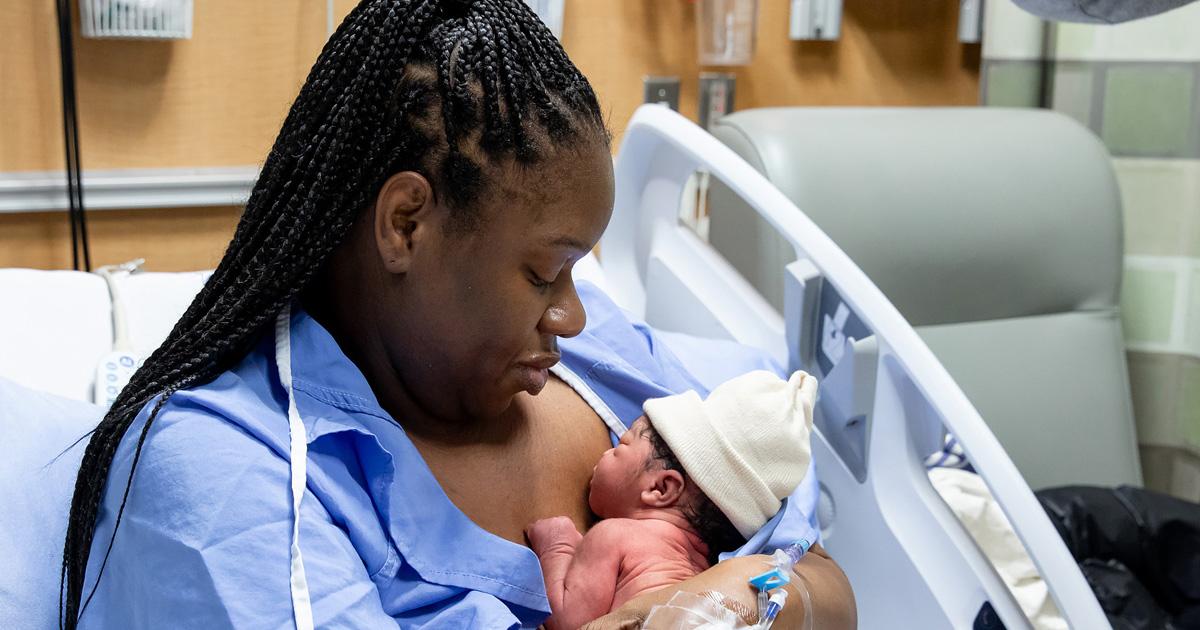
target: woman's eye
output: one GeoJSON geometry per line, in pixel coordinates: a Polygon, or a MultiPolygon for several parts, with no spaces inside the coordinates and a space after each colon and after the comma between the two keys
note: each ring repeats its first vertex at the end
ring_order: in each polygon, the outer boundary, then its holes
{"type": "Polygon", "coordinates": [[[553,281],[548,281],[541,278],[535,274],[529,274],[529,282],[535,287],[542,290],[549,288],[553,283],[553,281]]]}
{"type": "Polygon", "coordinates": [[[542,277],[531,269],[527,269],[528,282],[536,288],[543,291],[549,288],[554,284],[554,280],[547,280],[542,277]]]}

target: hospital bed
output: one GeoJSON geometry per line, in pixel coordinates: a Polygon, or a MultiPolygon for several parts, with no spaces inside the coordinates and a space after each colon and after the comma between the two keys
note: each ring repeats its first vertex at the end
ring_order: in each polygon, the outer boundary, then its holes
{"type": "MultiPolygon", "coordinates": [[[[1075,628],[1101,628],[1109,625],[1080,572],[1013,463],[953,379],[899,312],[841,249],[769,181],[719,141],[668,109],[653,106],[640,109],[627,129],[616,164],[617,191],[613,219],[601,242],[601,261],[581,261],[578,276],[593,279],[621,305],[661,329],[703,337],[731,339],[766,350],[782,365],[814,371],[823,382],[813,449],[821,481],[820,513],[823,542],[847,573],[855,590],[861,628],[995,627],[996,617],[1009,629],[1030,626],[992,566],[929,483],[922,461],[948,430],[954,434],[1004,510],[1040,570],[1064,617],[1075,628]],[[796,255],[786,266],[779,310],[720,254],[679,220],[680,199],[697,170],[721,181],[779,233],[796,255]]],[[[96,364],[113,343],[111,290],[97,275],[0,269],[0,293],[19,298],[20,308],[0,308],[0,376],[71,398],[89,398],[96,364]]],[[[144,274],[118,278],[135,352],[147,355],[204,281],[205,274],[144,274]]]]}
{"type": "Polygon", "coordinates": [[[771,352],[781,364],[814,372],[823,380],[813,450],[821,482],[820,516],[825,546],[844,568],[855,590],[862,628],[984,627],[991,611],[1009,628],[1028,627],[1028,622],[991,565],[929,483],[923,463],[947,430],[957,438],[1029,551],[1066,621],[1074,628],[1108,628],[1107,620],[1072,558],[1016,467],[955,381],[885,295],[815,223],[754,168],[718,140],[665,107],[639,108],[626,132],[616,164],[617,191],[613,218],[601,241],[602,265],[614,299],[658,328],[701,336],[732,339],[771,352]],[[718,180],[784,239],[795,259],[784,267],[780,312],[720,254],[680,220],[679,205],[688,183],[698,171],[718,180]]]}

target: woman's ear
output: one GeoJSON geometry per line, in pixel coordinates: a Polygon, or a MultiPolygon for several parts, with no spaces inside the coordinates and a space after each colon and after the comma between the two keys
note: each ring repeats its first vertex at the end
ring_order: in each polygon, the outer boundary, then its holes
{"type": "Polygon", "coordinates": [[[374,236],[383,267],[391,274],[405,274],[410,268],[415,247],[431,230],[433,200],[432,187],[424,176],[412,171],[403,171],[390,176],[382,186],[376,200],[374,212],[374,236]]]}
{"type": "Polygon", "coordinates": [[[682,473],[675,470],[661,469],[652,473],[652,484],[641,493],[641,500],[646,507],[661,508],[672,507],[680,501],[684,493],[685,483],[682,473]]]}

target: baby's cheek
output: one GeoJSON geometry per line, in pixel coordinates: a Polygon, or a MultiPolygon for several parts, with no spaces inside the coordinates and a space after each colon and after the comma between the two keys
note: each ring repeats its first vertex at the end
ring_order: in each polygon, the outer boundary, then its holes
{"type": "Polygon", "coordinates": [[[611,470],[606,470],[602,468],[594,475],[589,488],[589,503],[596,514],[605,515],[612,511],[616,498],[620,491],[621,484],[616,482],[622,478],[611,470]]]}
{"type": "Polygon", "coordinates": [[[606,496],[610,493],[613,486],[611,481],[612,477],[609,471],[602,468],[596,471],[590,483],[590,492],[595,496],[601,497],[606,496]]]}

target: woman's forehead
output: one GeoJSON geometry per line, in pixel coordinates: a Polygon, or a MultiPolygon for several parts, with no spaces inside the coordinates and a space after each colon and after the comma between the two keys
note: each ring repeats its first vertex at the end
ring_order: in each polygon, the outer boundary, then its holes
{"type": "Polygon", "coordinates": [[[599,238],[611,214],[613,199],[611,161],[606,151],[599,160],[594,156],[577,156],[583,159],[561,159],[524,167],[499,169],[500,180],[487,212],[493,217],[506,217],[510,226],[521,233],[533,245],[551,248],[589,250],[599,238]]]}

